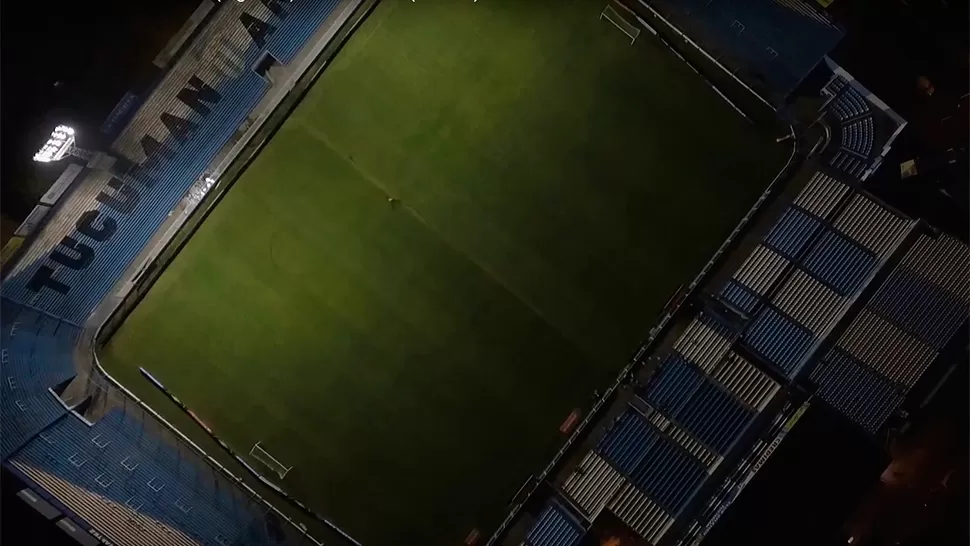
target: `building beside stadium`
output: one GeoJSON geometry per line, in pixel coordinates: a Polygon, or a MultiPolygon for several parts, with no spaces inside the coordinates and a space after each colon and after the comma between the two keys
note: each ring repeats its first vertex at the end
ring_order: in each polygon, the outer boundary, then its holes
{"type": "MultiPolygon", "coordinates": [[[[761,0],[745,6],[715,2],[689,12],[673,1],[629,7],[641,23],[666,36],[693,37],[676,47],[700,47],[770,104],[788,95],[820,62],[830,75],[809,150],[793,137],[792,161],[672,308],[548,467],[529,480],[489,545],[574,546],[615,538],[615,544],[698,544],[811,404],[828,404],[869,434],[877,434],[966,321],[970,295],[964,272],[970,269],[970,249],[961,242],[887,206],[861,188],[905,126],[905,121],[825,55],[842,33],[816,10],[796,0],[761,0]]],[[[273,484],[226,468],[103,370],[96,357],[99,335],[150,277],[160,252],[198,212],[208,193],[221,190],[231,167],[256,153],[275,112],[353,29],[373,3],[359,0],[212,2],[205,0],[164,56],[165,74],[145,96],[126,95],[105,122],[104,131],[116,136],[110,147],[83,165],[70,164],[17,234],[3,267],[0,459],[31,488],[25,496],[83,544],[320,544],[302,525],[247,483],[273,484]]]]}

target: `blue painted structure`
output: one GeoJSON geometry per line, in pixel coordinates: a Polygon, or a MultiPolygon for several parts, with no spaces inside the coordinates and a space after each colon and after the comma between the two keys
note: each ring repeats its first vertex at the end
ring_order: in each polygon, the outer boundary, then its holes
{"type": "Polygon", "coordinates": [[[142,97],[132,92],[126,92],[107,117],[101,128],[101,132],[105,134],[109,138],[115,138],[129,121],[142,102],[142,97]]]}
{"type": "Polygon", "coordinates": [[[631,408],[617,418],[608,432],[598,443],[596,450],[603,458],[609,461],[615,468],[628,475],[633,473],[657,439],[654,428],[638,413],[631,408]]]}
{"type": "Polygon", "coordinates": [[[815,337],[810,331],[772,306],[765,306],[744,333],[744,340],[750,349],[769,362],[778,366],[788,375],[794,372],[801,359],[806,356],[811,347],[815,337]]]}
{"type": "Polygon", "coordinates": [[[811,239],[822,226],[820,219],[796,206],[790,205],[785,211],[764,239],[764,244],[790,260],[797,259],[811,239]]]}
{"type": "Polygon", "coordinates": [[[720,295],[723,299],[735,306],[739,310],[750,315],[756,308],[761,298],[747,287],[739,282],[730,279],[721,290],[720,295]]]}
{"type": "Polygon", "coordinates": [[[873,271],[878,262],[876,256],[855,242],[833,230],[828,230],[822,236],[818,244],[814,246],[804,261],[804,266],[807,271],[819,280],[833,289],[842,296],[848,296],[852,295],[861,288],[863,280],[873,271]]]}
{"type": "MultiPolygon", "coordinates": [[[[83,270],[62,269],[58,278],[74,287],[66,296],[50,290],[42,290],[33,306],[77,324],[81,323],[104,297],[192,185],[197,181],[270,88],[270,84],[252,70],[247,68],[234,77],[206,83],[220,94],[219,102],[211,106],[206,116],[193,111],[188,119],[194,126],[187,140],[182,141],[171,135],[162,143],[165,148],[176,151],[171,154],[154,154],[140,166],[138,176],[139,198],[134,213],[120,216],[103,204],[96,209],[117,222],[117,234],[105,245],[100,247],[93,262],[83,270]],[[150,186],[144,181],[154,181],[150,186]]],[[[291,60],[309,37],[337,5],[337,0],[315,1],[285,3],[288,14],[267,40],[266,49],[283,61],[291,60]]],[[[26,287],[36,270],[45,264],[39,260],[5,282],[2,290],[3,296],[19,302],[31,301],[35,294],[26,287]]],[[[255,64],[265,50],[251,42],[242,56],[242,62],[249,68],[255,64]]]]}
{"type": "Polygon", "coordinates": [[[79,328],[5,300],[0,311],[0,345],[3,349],[0,364],[0,408],[3,418],[3,427],[0,436],[0,456],[5,458],[47,426],[65,414],[67,410],[48,389],[55,387],[74,376],[73,351],[80,334],[79,328]]]}
{"type": "Polygon", "coordinates": [[[529,546],[576,546],[582,538],[585,532],[584,528],[577,518],[571,514],[561,505],[553,499],[543,510],[532,527],[527,533],[526,542],[529,546]]]}
{"type": "MultiPolygon", "coordinates": [[[[110,134],[141,114],[143,123],[123,134],[138,143],[151,119],[155,130],[163,124],[170,130],[158,153],[151,153],[135,172],[120,174],[103,188],[103,194],[116,201],[114,207],[94,198],[99,189],[90,183],[71,206],[59,213],[79,215],[84,209],[97,213],[100,240],[79,229],[61,234],[33,242],[35,261],[15,264],[18,272],[3,280],[0,316],[0,341],[4,350],[0,373],[2,429],[0,451],[4,464],[13,469],[19,464],[68,482],[71,486],[125,507],[207,545],[250,544],[277,544],[286,540],[281,531],[269,532],[264,507],[258,507],[237,487],[208,468],[194,452],[181,453],[135,416],[116,408],[91,426],[69,411],[50,390],[75,377],[75,352],[79,350],[81,325],[115,285],[179,201],[216,158],[237,137],[241,126],[270,89],[270,83],[250,69],[267,51],[283,64],[293,61],[309,39],[334,12],[339,0],[298,0],[262,7],[276,14],[262,44],[250,28],[251,41],[239,55],[236,72],[200,61],[188,69],[202,84],[185,82],[182,91],[208,86],[215,92],[182,118],[171,116],[172,106],[186,110],[169,85],[167,95],[148,96],[138,112],[133,111],[141,98],[126,95],[104,125],[110,134]],[[41,267],[56,268],[56,279],[70,287],[66,294],[45,287],[36,292],[27,285],[41,267]],[[76,244],[95,249],[89,263],[69,266],[50,259],[56,251],[67,255],[67,259],[81,264],[85,255],[67,247],[76,244]]],[[[233,10],[224,19],[225,26],[213,34],[247,32],[243,12],[251,4],[226,3],[216,9],[233,10]]],[[[189,79],[189,75],[176,71],[165,77],[189,79]]]]}
{"type": "MultiPolygon", "coordinates": [[[[689,454],[678,444],[666,437],[658,437],[634,471],[629,476],[632,483],[666,511],[670,514],[677,514],[696,489],[707,475],[705,467],[699,460],[689,454]]],[[[652,434],[660,436],[655,430],[652,434]]]]}
{"type": "Polygon", "coordinates": [[[92,426],[71,415],[65,416],[24,447],[13,458],[19,465],[37,468],[121,506],[134,510],[165,526],[179,530],[205,545],[220,546],[233,544],[263,516],[237,487],[224,487],[225,482],[202,478],[207,474],[191,461],[183,459],[175,449],[152,434],[146,434],[141,423],[118,410],[114,410],[92,426]]]}
{"type": "Polygon", "coordinates": [[[597,445],[596,451],[616,468],[627,475],[634,485],[670,514],[676,514],[707,474],[703,463],[651,424],[637,411],[631,407],[620,415],[597,445]]]}
{"type": "Polygon", "coordinates": [[[747,423],[753,418],[754,414],[729,392],[676,352],[666,357],[642,391],[644,398],[654,407],[717,453],[723,455],[747,423]]]}
{"type": "MultiPolygon", "coordinates": [[[[873,273],[879,262],[877,256],[853,240],[840,233],[824,220],[793,204],[786,208],[764,237],[762,243],[786,258],[803,271],[844,298],[852,297],[862,289],[864,281],[873,273]]],[[[720,290],[720,296],[751,317],[741,337],[746,347],[790,377],[798,371],[797,367],[808,354],[817,338],[812,331],[767,302],[772,292],[787,277],[783,274],[775,280],[764,301],[750,289],[732,278],[720,290]]]]}
{"type": "Polygon", "coordinates": [[[762,84],[776,94],[786,97],[842,38],[842,32],[810,7],[796,0],[786,2],[771,0],[650,0],[650,4],[688,35],[715,54],[724,54],[745,74],[750,82],[762,84]]]}
{"type": "Polygon", "coordinates": [[[743,429],[754,416],[754,412],[749,410],[730,393],[709,378],[701,382],[682,408],[675,416],[681,426],[719,454],[724,454],[743,429]]]}
{"type": "Polygon", "coordinates": [[[903,266],[899,266],[890,275],[873,297],[867,307],[935,349],[940,350],[945,346],[960,327],[966,318],[967,310],[963,302],[923,277],[903,266]]]}
{"type": "Polygon", "coordinates": [[[655,408],[668,415],[677,415],[703,380],[702,373],[693,365],[678,354],[674,353],[667,356],[663,361],[642,391],[647,401],[655,408]]]}
{"type": "Polygon", "coordinates": [[[833,348],[826,355],[818,366],[812,371],[811,378],[818,386],[816,395],[854,422],[858,424],[870,433],[875,433],[891,414],[902,404],[904,397],[884,378],[862,365],[848,353],[838,348],[833,348]]]}

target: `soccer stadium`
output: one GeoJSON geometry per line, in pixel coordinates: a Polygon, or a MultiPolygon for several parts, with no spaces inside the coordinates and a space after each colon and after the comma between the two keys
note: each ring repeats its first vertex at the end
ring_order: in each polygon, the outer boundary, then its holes
{"type": "Polygon", "coordinates": [[[967,319],[969,250],[963,243],[889,207],[861,188],[907,123],[826,55],[842,34],[822,13],[796,0],[761,0],[740,5],[692,2],[311,0],[212,3],[205,0],[156,60],[160,75],[150,89],[126,95],[104,125],[108,145],[83,151],[84,135],[61,127],[40,156],[67,166],[3,253],[1,455],[5,467],[31,486],[25,497],[83,544],[266,545],[278,544],[472,545],[698,544],[810,405],[825,403],[871,435],[882,429],[967,319]],[[826,73],[811,120],[795,119],[782,102],[813,70],[826,73]]]}

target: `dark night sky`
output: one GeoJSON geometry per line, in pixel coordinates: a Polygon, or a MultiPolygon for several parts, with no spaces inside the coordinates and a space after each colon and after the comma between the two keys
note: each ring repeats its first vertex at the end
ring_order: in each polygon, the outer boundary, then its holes
{"type": "Polygon", "coordinates": [[[201,0],[166,0],[158,2],[139,0],[89,0],[77,2],[38,3],[38,9],[44,11],[5,8],[0,23],[0,64],[2,71],[0,90],[0,153],[2,212],[21,219],[35,203],[23,194],[36,170],[30,158],[57,123],[72,123],[79,132],[79,144],[83,145],[84,135],[96,132],[107,113],[128,89],[152,75],[152,60],[201,0]]]}

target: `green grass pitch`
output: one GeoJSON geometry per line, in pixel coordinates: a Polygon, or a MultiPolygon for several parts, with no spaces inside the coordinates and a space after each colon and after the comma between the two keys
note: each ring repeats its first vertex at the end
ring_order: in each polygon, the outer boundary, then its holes
{"type": "MultiPolygon", "coordinates": [[[[101,356],[108,370],[140,394],[153,389],[136,371],[141,365],[156,375],[241,453],[258,441],[293,470],[282,485],[370,546],[458,544],[472,527],[491,529],[505,514],[507,500],[528,474],[542,468],[564,439],[556,430],[572,408],[588,406],[591,390],[605,386],[628,360],[675,289],[696,274],[780,167],[786,151],[724,104],[696,75],[645,32],[636,44],[599,17],[603,0],[545,2],[516,0],[383,1],[347,44],[282,128],[216,208],[121,328],[101,356]]],[[[178,413],[170,404],[157,407],[164,414],[178,413]]]]}

